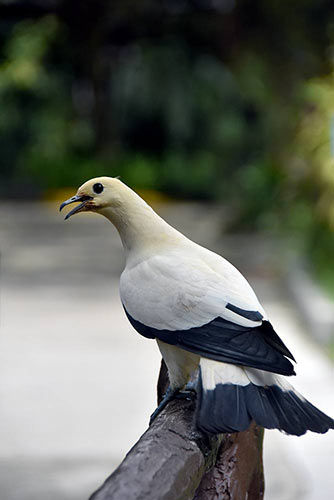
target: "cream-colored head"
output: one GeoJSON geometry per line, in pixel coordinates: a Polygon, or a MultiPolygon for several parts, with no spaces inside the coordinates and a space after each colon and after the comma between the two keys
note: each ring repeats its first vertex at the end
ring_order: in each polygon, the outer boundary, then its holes
{"type": "Polygon", "coordinates": [[[67,205],[77,202],[81,203],[77,206],[66,215],[65,219],[67,219],[76,213],[89,211],[100,212],[104,215],[105,209],[119,209],[131,199],[133,203],[139,200],[146,205],[144,201],[129,188],[117,178],[105,177],[97,177],[86,182],[81,186],[79,188],[76,195],[62,203],[59,210],[61,210],[67,205]]]}
{"type": "Polygon", "coordinates": [[[168,246],[174,249],[180,240],[187,240],[184,236],[173,228],[154,212],[152,208],[136,193],[117,178],[105,177],[98,177],[85,182],[78,190],[76,195],[61,204],[60,210],[70,203],[81,202],[65,216],[65,220],[77,213],[90,211],[98,213],[109,219],[119,232],[126,254],[127,259],[145,258],[148,254],[157,252],[159,248],[164,249],[168,246]]]}
{"type": "Polygon", "coordinates": [[[98,177],[85,182],[78,190],[76,195],[61,204],[60,210],[70,203],[81,202],[77,206],[66,215],[65,220],[77,213],[90,211],[98,213],[106,217],[114,224],[118,231],[122,240],[125,249],[128,255],[131,250],[145,249],[162,244],[172,238],[175,242],[175,235],[179,233],[160,218],[146,202],[130,188],[123,183],[118,178],[102,177],[98,177]]]}

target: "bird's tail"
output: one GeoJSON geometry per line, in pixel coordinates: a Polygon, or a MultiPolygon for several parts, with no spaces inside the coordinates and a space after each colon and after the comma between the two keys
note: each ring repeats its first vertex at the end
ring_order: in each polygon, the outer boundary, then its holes
{"type": "Polygon", "coordinates": [[[269,429],[277,429],[291,435],[302,435],[308,430],[319,433],[324,433],[334,426],[334,420],[323,413],[310,403],[289,384],[283,376],[252,368],[242,367],[202,358],[200,364],[199,397],[197,415],[197,425],[201,430],[211,433],[231,433],[246,430],[253,419],[259,425],[269,429]]]}

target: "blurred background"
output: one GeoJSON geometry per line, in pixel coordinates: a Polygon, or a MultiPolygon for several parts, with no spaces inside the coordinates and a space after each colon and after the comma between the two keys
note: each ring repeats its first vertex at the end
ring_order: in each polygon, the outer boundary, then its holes
{"type": "MultiPolygon", "coordinates": [[[[313,402],[333,415],[333,404],[334,188],[334,9],[330,1],[211,0],[118,1],[98,0],[0,0],[0,237],[1,267],[0,466],[1,500],[42,499],[75,500],[88,497],[119,462],[147,426],[148,417],[155,404],[155,386],[160,360],[154,344],[134,334],[124,317],[118,298],[118,278],[124,264],[118,235],[104,219],[85,214],[64,223],[56,205],[73,194],[86,179],[101,175],[118,176],[143,196],[166,219],[190,237],[227,257],[249,278],[283,339],[296,356],[299,388],[313,402]]],[[[270,430],[265,437],[265,464],[268,500],[332,499],[333,486],[330,468],[334,443],[332,435],[289,438],[270,430]]]]}

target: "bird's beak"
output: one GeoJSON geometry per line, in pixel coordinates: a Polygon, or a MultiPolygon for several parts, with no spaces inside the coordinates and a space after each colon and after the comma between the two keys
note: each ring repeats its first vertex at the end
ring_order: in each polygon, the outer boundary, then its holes
{"type": "Polygon", "coordinates": [[[82,202],[74,208],[65,216],[65,220],[66,220],[73,215],[78,212],[81,211],[88,201],[92,199],[92,197],[90,196],[83,195],[81,196],[75,195],[61,204],[59,210],[60,211],[66,206],[72,203],[78,202],[82,202]]]}

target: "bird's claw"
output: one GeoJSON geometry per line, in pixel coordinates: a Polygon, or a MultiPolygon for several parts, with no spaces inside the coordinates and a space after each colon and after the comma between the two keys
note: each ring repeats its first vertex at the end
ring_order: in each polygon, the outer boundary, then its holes
{"type": "Polygon", "coordinates": [[[149,424],[150,426],[155,419],[167,405],[169,401],[170,401],[175,398],[175,397],[178,392],[178,390],[172,389],[169,387],[166,392],[161,401],[156,409],[152,414],[150,418],[149,424]]]}
{"type": "Polygon", "coordinates": [[[178,391],[178,392],[175,396],[176,399],[184,399],[189,401],[194,400],[196,399],[197,395],[196,391],[192,389],[188,389],[190,390],[178,391]]]}

